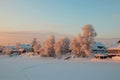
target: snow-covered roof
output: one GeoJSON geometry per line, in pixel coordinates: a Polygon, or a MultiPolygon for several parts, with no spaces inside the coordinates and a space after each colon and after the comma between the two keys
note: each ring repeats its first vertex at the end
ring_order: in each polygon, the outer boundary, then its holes
{"type": "Polygon", "coordinates": [[[96,50],[104,50],[106,48],[105,45],[104,45],[100,42],[94,42],[93,49],[96,50]]]}
{"type": "Polygon", "coordinates": [[[21,48],[26,49],[32,48],[31,47],[31,45],[29,44],[21,44],[21,48]]]}
{"type": "Polygon", "coordinates": [[[6,46],[2,49],[6,50],[5,49],[14,51],[18,51],[16,47],[14,46],[6,46]]]}
{"type": "Polygon", "coordinates": [[[15,46],[5,46],[5,48],[13,49],[17,49],[16,48],[15,46]]]}
{"type": "Polygon", "coordinates": [[[117,45],[113,47],[108,48],[108,50],[120,50],[120,44],[117,45]]]}

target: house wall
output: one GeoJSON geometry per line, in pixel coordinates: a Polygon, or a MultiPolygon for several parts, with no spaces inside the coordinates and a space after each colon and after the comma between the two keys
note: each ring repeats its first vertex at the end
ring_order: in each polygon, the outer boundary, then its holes
{"type": "Polygon", "coordinates": [[[117,50],[108,50],[108,54],[120,54],[120,50],[119,50],[115,49],[117,50]]]}

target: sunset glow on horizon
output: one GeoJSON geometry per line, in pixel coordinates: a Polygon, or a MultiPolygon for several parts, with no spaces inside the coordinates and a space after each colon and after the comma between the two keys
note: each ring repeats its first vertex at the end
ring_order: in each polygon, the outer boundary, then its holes
{"type": "Polygon", "coordinates": [[[84,26],[86,24],[92,24],[98,34],[97,37],[104,38],[119,38],[120,34],[120,10],[120,0],[99,0],[101,1],[93,0],[0,0],[0,32],[18,32],[22,31],[41,32],[51,32],[60,34],[73,35],[80,33],[82,26],[84,26]]]}

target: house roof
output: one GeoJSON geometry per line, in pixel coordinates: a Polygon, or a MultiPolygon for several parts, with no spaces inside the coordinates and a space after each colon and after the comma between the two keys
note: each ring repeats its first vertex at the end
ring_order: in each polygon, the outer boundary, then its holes
{"type": "Polygon", "coordinates": [[[2,49],[8,49],[14,51],[18,51],[16,47],[14,46],[6,46],[2,49]]]}
{"type": "Polygon", "coordinates": [[[21,44],[21,48],[26,49],[31,48],[31,45],[29,44],[21,44]]]}
{"type": "Polygon", "coordinates": [[[120,44],[117,45],[113,47],[108,48],[108,50],[120,50],[120,44]]]}
{"type": "Polygon", "coordinates": [[[5,48],[13,49],[17,49],[16,48],[15,46],[5,46],[5,48]]]}
{"type": "Polygon", "coordinates": [[[104,45],[100,42],[94,42],[93,49],[96,50],[102,50],[106,48],[105,45],[104,45]]]}

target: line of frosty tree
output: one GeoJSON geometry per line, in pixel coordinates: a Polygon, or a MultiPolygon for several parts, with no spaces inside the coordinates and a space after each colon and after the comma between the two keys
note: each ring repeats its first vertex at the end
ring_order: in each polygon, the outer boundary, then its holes
{"type": "Polygon", "coordinates": [[[76,37],[74,37],[70,39],[67,37],[61,38],[56,40],[58,41],[55,41],[55,39],[54,35],[53,35],[49,37],[48,38],[44,43],[42,47],[41,45],[36,39],[35,37],[34,40],[32,42],[32,46],[34,50],[35,53],[38,53],[39,52],[41,56],[48,57],[60,57],[58,56],[63,55],[71,52],[71,54],[73,54],[79,57],[81,56],[84,57],[89,57],[91,55],[92,47],[94,42],[94,38],[96,35],[96,33],[94,29],[91,24],[89,24],[85,25],[83,28],[82,26],[82,30],[81,34],[80,34],[76,37]]]}

